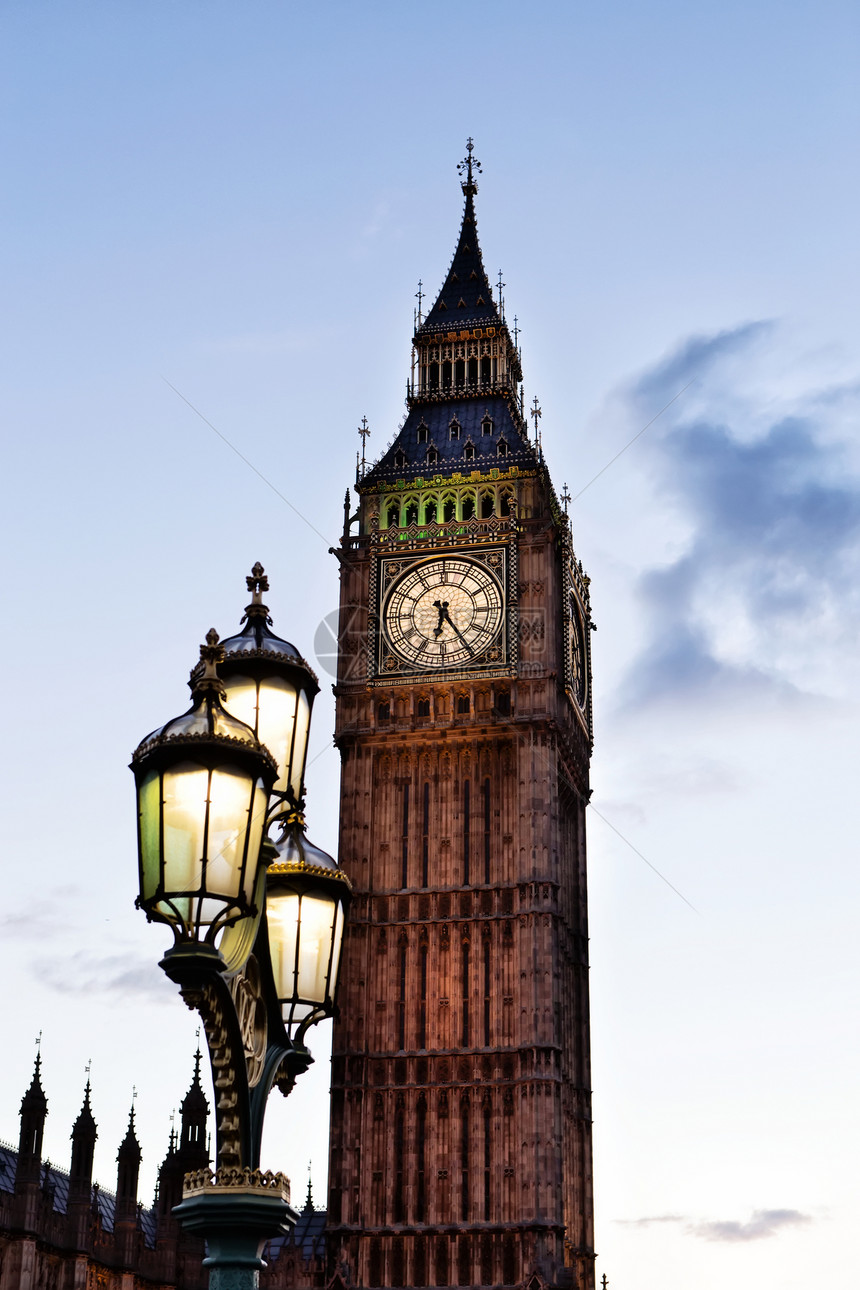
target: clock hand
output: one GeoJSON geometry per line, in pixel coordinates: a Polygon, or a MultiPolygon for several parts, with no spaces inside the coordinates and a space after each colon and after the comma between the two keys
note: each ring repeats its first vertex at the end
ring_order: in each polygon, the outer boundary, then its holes
{"type": "Polygon", "coordinates": [[[456,634],[460,639],[470,655],[474,655],[474,651],[468,643],[445,609],[445,617],[448,622],[456,634]]]}
{"type": "Polygon", "coordinates": [[[439,600],[434,602],[434,607],[438,609],[439,616],[437,625],[433,632],[434,637],[438,639],[443,629],[443,620],[448,617],[447,611],[448,601],[443,602],[439,600]]]}

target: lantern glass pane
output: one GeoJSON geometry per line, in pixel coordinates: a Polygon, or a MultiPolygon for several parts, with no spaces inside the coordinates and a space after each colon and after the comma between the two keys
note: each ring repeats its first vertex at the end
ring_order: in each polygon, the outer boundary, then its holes
{"type": "Polygon", "coordinates": [[[269,934],[270,952],[277,995],[282,1004],[292,999],[295,987],[296,943],[297,939],[300,900],[297,892],[283,889],[278,889],[268,892],[266,914],[269,934]]]}
{"type": "Polygon", "coordinates": [[[288,786],[292,752],[295,761],[293,750],[293,733],[295,728],[297,695],[294,685],[281,677],[270,677],[260,683],[258,724],[257,731],[258,738],[272,754],[277,762],[279,775],[275,785],[275,791],[284,792],[288,786]]]}
{"type": "Polygon", "coordinates": [[[244,896],[249,906],[253,905],[260,854],[269,798],[262,780],[258,778],[254,786],[251,813],[248,829],[247,861],[244,883],[244,896]]]}
{"type": "Polygon", "coordinates": [[[310,704],[306,690],[302,689],[298,694],[298,709],[296,717],[296,736],[291,769],[290,785],[297,800],[301,795],[303,775],[310,724],[310,704]]]}
{"type": "Polygon", "coordinates": [[[336,989],[343,936],[344,922],[344,905],[338,901],[336,908],[329,986],[329,993],[333,997],[336,989]]]}
{"type": "Polygon", "coordinates": [[[229,899],[238,896],[244,887],[242,865],[245,854],[245,842],[252,810],[255,782],[249,773],[234,767],[221,767],[212,771],[210,795],[210,813],[205,886],[208,893],[220,893],[229,899]]]}
{"type": "Polygon", "coordinates": [[[336,906],[334,899],[319,891],[308,893],[302,897],[298,953],[298,993],[302,1000],[322,1004],[326,1003],[328,974],[336,906]]]}
{"type": "Polygon", "coordinates": [[[183,762],[163,773],[164,865],[164,887],[167,892],[194,892],[201,886],[203,848],[210,773],[203,767],[191,762],[183,762]]]}
{"type": "Polygon", "coordinates": [[[140,824],[141,895],[144,901],[152,898],[158,888],[161,866],[161,814],[160,777],[157,770],[152,770],[145,776],[138,790],[138,801],[140,824]]]}
{"type": "Polygon", "coordinates": [[[224,679],[223,683],[226,693],[225,706],[232,715],[244,722],[256,731],[257,719],[257,682],[250,677],[239,675],[224,679]]]}

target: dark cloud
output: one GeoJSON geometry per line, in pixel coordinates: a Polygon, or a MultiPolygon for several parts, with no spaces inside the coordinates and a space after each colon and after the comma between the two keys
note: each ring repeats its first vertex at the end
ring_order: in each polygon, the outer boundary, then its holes
{"type": "Polygon", "coordinates": [[[669,564],[644,572],[639,585],[652,625],[651,637],[633,669],[630,693],[639,703],[668,695],[745,693],[784,698],[803,690],[789,656],[805,634],[840,632],[853,641],[860,618],[860,481],[847,464],[845,450],[833,433],[827,409],[859,401],[856,384],[798,396],[792,411],[764,420],[767,398],[745,392],[774,326],[759,322],[708,338],[695,338],[640,379],[630,395],[638,416],[695,376],[699,378],[686,408],[680,400],[643,452],[654,481],[657,502],[689,530],[683,549],[669,564]]]}
{"type": "Polygon", "coordinates": [[[734,1243],[765,1239],[778,1235],[786,1229],[805,1225],[811,1222],[811,1217],[796,1210],[786,1209],[757,1210],[747,1222],[732,1220],[700,1222],[688,1224],[687,1230],[691,1234],[710,1241],[734,1243]]]}
{"type": "Polygon", "coordinates": [[[733,1243],[765,1239],[778,1235],[784,1230],[809,1224],[812,1217],[794,1209],[755,1210],[748,1221],[732,1220],[712,1220],[698,1221],[679,1215],[644,1216],[636,1219],[615,1221],[626,1226],[647,1227],[656,1224],[673,1223],[683,1225],[686,1233],[710,1241],[733,1243]]]}

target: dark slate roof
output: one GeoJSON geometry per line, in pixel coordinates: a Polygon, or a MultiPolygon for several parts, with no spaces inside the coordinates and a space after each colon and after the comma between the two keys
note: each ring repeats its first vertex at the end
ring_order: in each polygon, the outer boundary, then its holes
{"type": "Polygon", "coordinates": [[[362,488],[379,488],[398,479],[428,478],[436,475],[449,476],[458,470],[467,476],[471,470],[506,469],[515,464],[524,470],[539,465],[536,450],[519,427],[519,417],[515,420],[507,399],[497,395],[484,399],[471,397],[459,399],[453,393],[451,398],[444,401],[413,405],[404,424],[391,445],[362,479],[362,488]],[[450,424],[455,417],[461,428],[458,440],[450,439],[450,424]],[[488,416],[493,421],[493,429],[491,435],[483,435],[481,422],[488,416]],[[437,449],[440,459],[434,464],[427,464],[427,452],[431,446],[437,449]],[[475,447],[475,457],[469,461],[464,457],[464,449],[469,442],[475,447]],[[428,432],[427,443],[418,443],[418,429],[426,425],[428,432]],[[507,456],[499,457],[498,446],[501,439],[507,443],[507,456]],[[401,450],[407,463],[398,466],[396,459],[401,450]]]}
{"type": "Polygon", "coordinates": [[[305,1209],[299,1213],[293,1233],[288,1237],[278,1237],[268,1243],[264,1249],[263,1256],[268,1263],[274,1263],[286,1248],[294,1248],[306,1262],[315,1257],[325,1257],[325,1230],[327,1214],[325,1210],[305,1209]]]}
{"type": "Polygon", "coordinates": [[[476,186],[464,185],[466,198],[459,238],[447,276],[434,305],[417,331],[417,336],[461,326],[473,325],[502,324],[483,263],[478,238],[473,196],[476,186]]]}
{"type": "MultiPolygon", "coordinates": [[[[40,1182],[43,1192],[50,1192],[54,1211],[64,1215],[67,1211],[70,1178],[68,1173],[47,1163],[41,1165],[40,1182]]],[[[7,1144],[0,1142],[0,1190],[11,1194],[14,1190],[18,1151],[7,1144]]],[[[102,1227],[107,1231],[113,1231],[114,1225],[116,1197],[112,1192],[102,1189],[97,1184],[92,1187],[92,1200],[97,1207],[102,1227]]],[[[156,1216],[154,1210],[140,1210],[140,1218],[146,1244],[154,1248],[156,1237],[156,1216]]]]}
{"type": "Polygon", "coordinates": [[[5,1143],[0,1143],[0,1191],[12,1193],[14,1189],[15,1176],[17,1161],[17,1150],[5,1143]]]}

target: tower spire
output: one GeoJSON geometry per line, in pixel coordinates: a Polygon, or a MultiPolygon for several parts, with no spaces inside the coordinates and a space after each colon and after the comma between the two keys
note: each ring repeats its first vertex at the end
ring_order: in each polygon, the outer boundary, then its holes
{"type": "Polygon", "coordinates": [[[466,199],[459,238],[446,279],[433,306],[422,322],[420,312],[416,336],[439,330],[477,325],[500,324],[502,319],[493,297],[492,288],[485,270],[478,240],[474,203],[474,198],[478,190],[474,175],[481,172],[481,164],[474,156],[474,143],[469,137],[466,156],[456,167],[461,176],[461,187],[466,199]]]}

